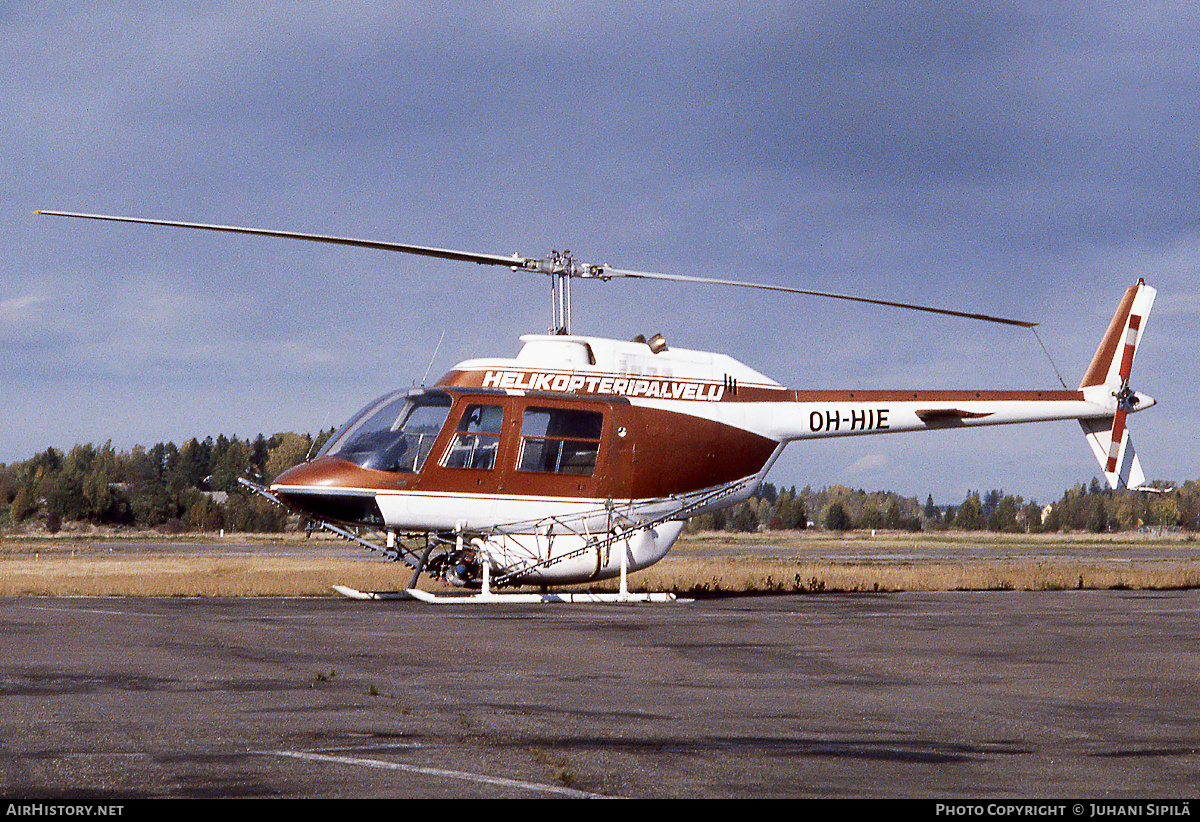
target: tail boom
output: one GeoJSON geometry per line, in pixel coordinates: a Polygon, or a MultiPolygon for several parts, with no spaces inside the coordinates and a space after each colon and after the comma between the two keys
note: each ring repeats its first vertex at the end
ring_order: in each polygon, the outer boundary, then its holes
{"type": "Polygon", "coordinates": [[[999,425],[1058,420],[1103,419],[1113,416],[1113,405],[1093,401],[1081,391],[894,391],[798,392],[795,402],[763,403],[753,414],[746,408],[743,423],[748,423],[766,436],[781,441],[999,425]]]}
{"type": "Polygon", "coordinates": [[[1078,420],[1111,488],[1139,487],[1145,480],[1126,425],[1126,414],[1154,406],[1154,398],[1130,390],[1128,384],[1133,362],[1156,292],[1141,281],[1127,290],[1077,390],[1011,391],[799,391],[773,390],[770,401],[719,402],[705,405],[703,415],[782,443],[808,439],[1060,420],[1078,420]]]}

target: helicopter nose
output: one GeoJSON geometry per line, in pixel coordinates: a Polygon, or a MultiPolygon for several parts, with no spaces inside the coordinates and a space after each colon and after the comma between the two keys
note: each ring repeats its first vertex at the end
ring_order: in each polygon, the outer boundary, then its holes
{"type": "Polygon", "coordinates": [[[326,456],[291,468],[280,474],[268,489],[295,510],[312,518],[356,525],[381,525],[384,520],[376,503],[374,486],[379,485],[378,480],[366,475],[374,473],[341,459],[326,456]]]}
{"type": "Polygon", "coordinates": [[[362,471],[354,464],[336,458],[320,457],[318,459],[295,466],[284,471],[272,483],[271,490],[286,488],[326,488],[349,487],[362,484],[353,482],[356,471],[362,471]]]}

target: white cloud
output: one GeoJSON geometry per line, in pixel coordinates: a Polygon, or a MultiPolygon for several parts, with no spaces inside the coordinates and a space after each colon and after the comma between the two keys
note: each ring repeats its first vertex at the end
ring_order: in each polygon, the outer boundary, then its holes
{"type": "Polygon", "coordinates": [[[48,301],[49,297],[39,294],[28,294],[24,296],[0,300],[0,315],[6,320],[14,320],[27,313],[31,307],[48,301]]]}
{"type": "Polygon", "coordinates": [[[856,477],[873,474],[889,465],[891,461],[889,455],[882,453],[875,453],[864,455],[842,470],[842,477],[856,477]]]}

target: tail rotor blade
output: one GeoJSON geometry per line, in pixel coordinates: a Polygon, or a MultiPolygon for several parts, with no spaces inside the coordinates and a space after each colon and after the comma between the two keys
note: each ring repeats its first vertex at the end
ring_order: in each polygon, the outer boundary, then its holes
{"type": "Polygon", "coordinates": [[[1141,319],[1140,315],[1130,315],[1119,372],[1123,389],[1127,386],[1130,375],[1140,329],[1141,319]]]}
{"type": "Polygon", "coordinates": [[[1132,403],[1137,401],[1128,387],[1133,362],[1140,333],[1141,315],[1131,313],[1128,323],[1119,368],[1120,387],[1115,395],[1117,407],[1113,422],[1111,442],[1109,446],[1108,460],[1105,469],[1109,474],[1116,471],[1125,429],[1126,416],[1132,403]]]}
{"type": "Polygon", "coordinates": [[[1123,438],[1125,433],[1126,411],[1123,407],[1119,407],[1113,420],[1112,437],[1109,447],[1108,458],[1105,468],[1106,473],[1110,474],[1116,472],[1123,438]]]}

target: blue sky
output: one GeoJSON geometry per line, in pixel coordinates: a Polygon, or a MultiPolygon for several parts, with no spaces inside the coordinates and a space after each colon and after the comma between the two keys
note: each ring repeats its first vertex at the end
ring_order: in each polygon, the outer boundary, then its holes
{"type": "MultiPolygon", "coordinates": [[[[584,259],[631,269],[770,282],[1031,319],[1069,387],[1076,386],[1124,289],[1142,276],[1160,292],[1134,371],[1134,386],[1160,405],[1129,420],[1148,478],[1178,481],[1200,477],[1195,344],[1200,334],[1200,140],[1200,12],[1192,3],[664,2],[642,11],[602,2],[345,4],[0,2],[0,78],[7,100],[1,127],[0,393],[8,422],[0,462],[110,437],[117,448],[221,433],[243,435],[334,426],[372,397],[473,356],[515,354],[518,336],[550,326],[549,285],[540,277],[366,250],[33,216],[40,207],[329,233],[533,257],[567,247],[584,259]]],[[[793,388],[1039,388],[1059,385],[1052,366],[1029,331],[813,298],[667,283],[577,283],[574,330],[619,338],[662,332],[673,345],[726,352],[793,388]]],[[[792,445],[770,477],[779,485],[842,484],[958,503],[968,489],[1000,488],[1045,502],[1099,472],[1074,422],[888,436],[792,445]]]]}

